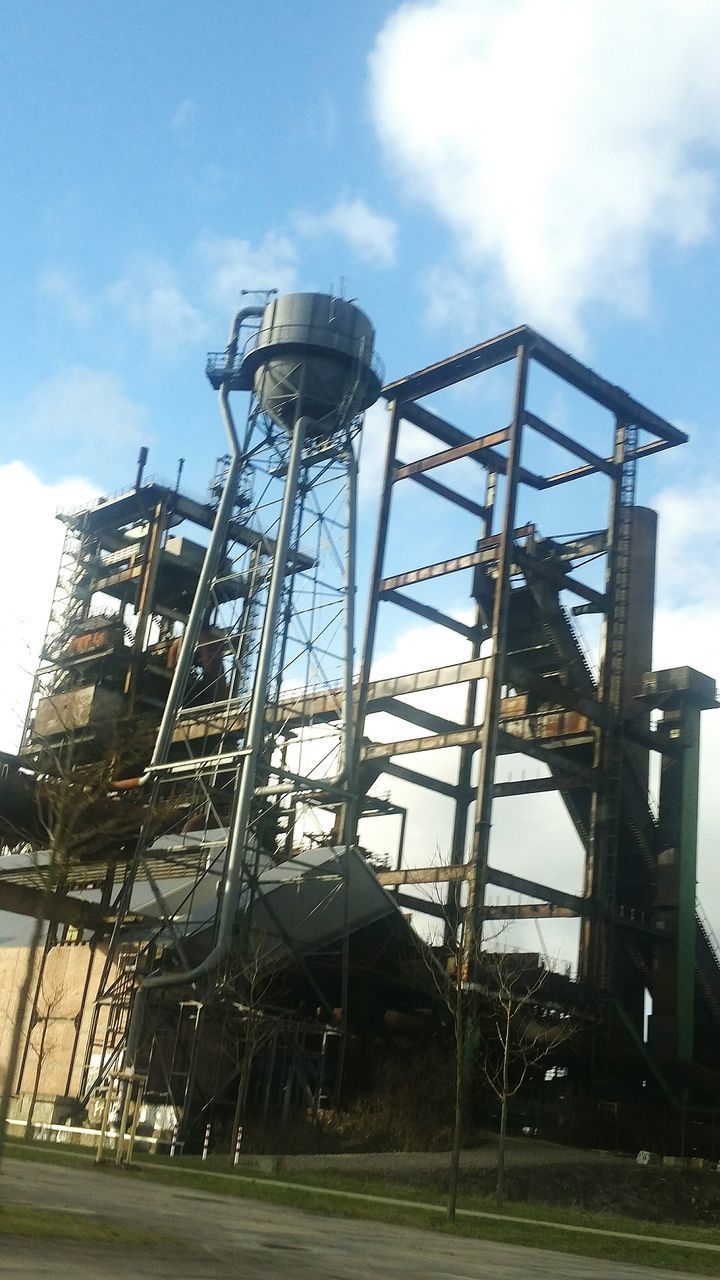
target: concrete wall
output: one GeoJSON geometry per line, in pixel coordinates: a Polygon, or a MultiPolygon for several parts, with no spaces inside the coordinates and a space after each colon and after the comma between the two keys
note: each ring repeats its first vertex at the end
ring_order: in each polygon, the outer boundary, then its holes
{"type": "MultiPolygon", "coordinates": [[[[18,1074],[11,1084],[13,1091],[31,1095],[37,1084],[39,1094],[47,1097],[61,1095],[76,1096],[80,1088],[84,1054],[91,1027],[93,1004],[105,957],[104,952],[85,943],[73,944],[64,943],[53,946],[43,960],[43,947],[36,956],[28,1006],[24,1018],[18,1074]],[[37,1005],[38,1019],[28,1031],[33,996],[41,973],[37,1005]]],[[[18,1000],[27,969],[29,947],[0,947],[0,1081],[4,1087],[12,1034],[18,1015],[18,1000]]]]}

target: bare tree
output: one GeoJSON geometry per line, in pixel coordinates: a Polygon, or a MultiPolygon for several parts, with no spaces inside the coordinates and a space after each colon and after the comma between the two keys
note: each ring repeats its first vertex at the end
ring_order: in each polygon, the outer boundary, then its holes
{"type": "Polygon", "coordinates": [[[51,984],[45,974],[41,980],[39,998],[36,1003],[33,1017],[27,1031],[28,1042],[30,1049],[36,1060],[36,1064],[26,1124],[25,1137],[29,1140],[32,1136],[34,1114],[44,1066],[57,1047],[52,1024],[59,1021],[59,1011],[65,996],[64,986],[57,982],[51,984]],[[36,1042],[33,1036],[33,1032],[38,1025],[42,1028],[36,1042]]]}
{"type": "Polygon", "coordinates": [[[536,958],[499,946],[511,921],[502,921],[484,941],[468,929],[464,918],[456,928],[446,910],[444,941],[437,947],[419,940],[421,952],[437,991],[450,1016],[453,1039],[454,1080],[453,1087],[453,1130],[449,1169],[446,1214],[448,1222],[456,1217],[462,1147],[465,1132],[468,1093],[473,1074],[478,1072],[500,1103],[496,1189],[497,1205],[503,1205],[509,1104],[526,1080],[533,1067],[576,1032],[576,1019],[548,1005],[542,993],[550,968],[538,964],[536,958]]]}
{"type": "Polygon", "coordinates": [[[62,721],[63,739],[41,748],[36,761],[26,819],[8,844],[27,855],[35,886],[39,891],[22,981],[19,988],[0,1102],[0,1168],[3,1158],[9,1109],[19,1064],[28,1007],[37,1008],[44,966],[37,963],[46,929],[45,950],[49,950],[56,937],[56,926],[47,923],[54,897],[67,891],[68,869],[84,859],[123,854],[123,849],[132,847],[143,822],[158,830],[177,813],[173,800],[149,813],[141,793],[125,792],[118,780],[129,761],[145,759],[155,730],[145,717],[125,716],[97,726],[91,744],[73,723],[62,721]]]}
{"type": "Polygon", "coordinates": [[[0,1097],[0,1170],[4,1156],[7,1134],[7,1125],[10,1103],[13,1093],[14,1081],[19,1061],[25,1018],[44,926],[43,918],[37,917],[33,923],[33,930],[28,948],[23,979],[18,992],[11,1041],[5,1066],[5,1076],[0,1097]]]}
{"type": "Polygon", "coordinates": [[[503,1207],[506,1159],[508,1111],[511,1101],[522,1087],[533,1068],[576,1033],[577,1023],[575,1018],[549,1005],[541,996],[549,971],[524,954],[505,950],[481,952],[478,956],[478,981],[480,1000],[478,1011],[478,1054],[484,1078],[500,1104],[500,1115],[495,1197],[498,1207],[503,1207]]]}
{"type": "Polygon", "coordinates": [[[431,976],[436,990],[449,1015],[453,1039],[453,1127],[449,1169],[446,1219],[454,1222],[456,1215],[461,1155],[465,1128],[467,1094],[473,1059],[472,1047],[475,1022],[475,992],[469,989],[466,982],[465,925],[452,929],[448,911],[445,920],[445,940],[435,945],[418,938],[420,952],[431,976]]]}
{"type": "Polygon", "coordinates": [[[246,1111],[248,1094],[255,1057],[266,1042],[274,1022],[264,1013],[263,1004],[271,983],[265,955],[257,938],[249,931],[243,951],[241,980],[243,989],[242,1000],[236,1004],[243,1016],[244,1036],[230,1146],[230,1160],[234,1161],[241,1137],[241,1132],[246,1111]]]}

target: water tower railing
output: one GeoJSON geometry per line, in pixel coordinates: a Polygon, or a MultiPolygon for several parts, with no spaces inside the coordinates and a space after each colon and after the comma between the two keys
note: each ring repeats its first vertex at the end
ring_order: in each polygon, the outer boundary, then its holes
{"type": "MultiPolygon", "coordinates": [[[[319,355],[324,350],[336,350],[352,360],[352,353],[348,352],[347,341],[354,341],[357,347],[355,358],[368,367],[381,386],[385,377],[384,362],[373,352],[368,360],[355,333],[338,326],[317,325],[318,341],[313,343],[307,323],[299,324],[274,324],[271,330],[258,328],[249,335],[242,349],[238,351],[231,368],[232,375],[239,373],[246,357],[259,347],[266,345],[270,347],[295,344],[306,349],[316,347],[319,355]],[[263,337],[272,334],[271,341],[266,343],[263,337]]],[[[206,374],[213,383],[224,374],[228,374],[227,351],[207,353],[206,374]]]]}

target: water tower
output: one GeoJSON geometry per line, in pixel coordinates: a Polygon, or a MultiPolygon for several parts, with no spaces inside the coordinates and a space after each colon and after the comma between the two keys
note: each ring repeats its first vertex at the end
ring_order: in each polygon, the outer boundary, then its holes
{"type": "MultiPolygon", "coordinates": [[[[364,410],[378,398],[382,379],[373,351],[374,331],[367,317],[352,302],[324,294],[294,294],[242,309],[234,319],[226,351],[208,357],[207,374],[218,395],[229,446],[214,524],[187,624],[179,637],[172,686],[146,779],[152,788],[151,809],[170,813],[165,834],[153,833],[135,865],[155,869],[147,874],[153,899],[141,904],[138,883],[126,893],[127,904],[157,917],[144,974],[136,990],[124,1059],[130,1072],[146,1058],[145,1010],[150,992],[176,987],[179,1013],[212,1002],[212,990],[242,989],[244,940],[260,876],[301,851],[323,847],[332,855],[348,795],[348,775],[353,761],[353,688],[357,466],[356,448],[364,410]],[[242,431],[236,425],[229,400],[237,392],[247,393],[247,411],[242,431]],[[158,881],[165,858],[167,889],[158,881]]],[[[133,937],[131,924],[117,936],[133,937]]],[[[344,876],[325,870],[325,880],[344,876]]],[[[179,1021],[176,1042],[186,1035],[179,1021]]]]}

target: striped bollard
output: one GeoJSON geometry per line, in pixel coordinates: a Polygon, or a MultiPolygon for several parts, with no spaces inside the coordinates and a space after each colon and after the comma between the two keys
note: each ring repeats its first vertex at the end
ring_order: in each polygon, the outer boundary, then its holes
{"type": "Polygon", "coordinates": [[[211,1128],[211,1123],[208,1123],[206,1127],[203,1146],[202,1156],[202,1160],[207,1160],[210,1142],[211,1128]]]}

